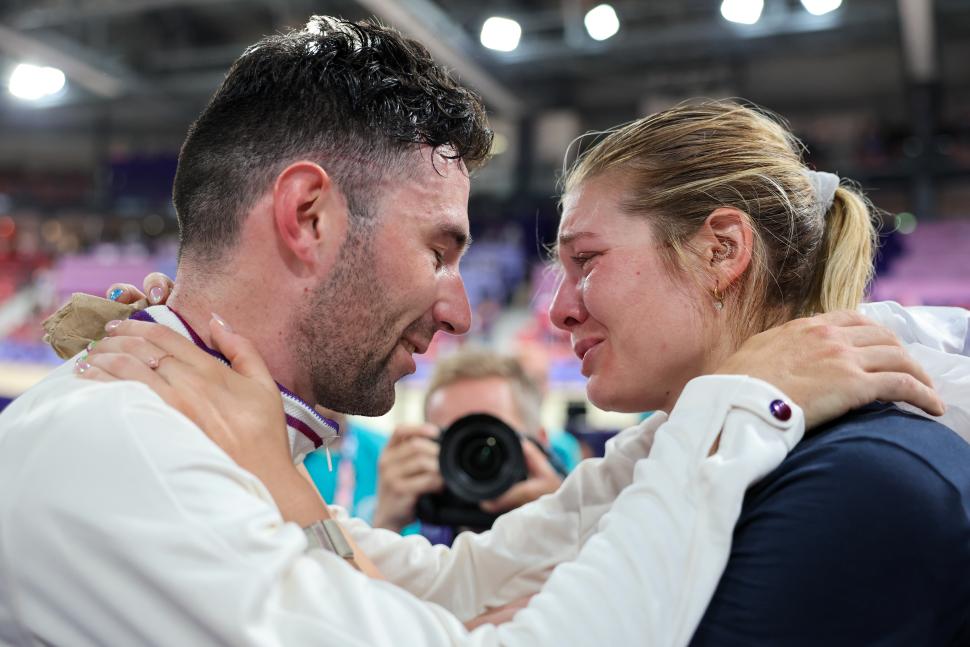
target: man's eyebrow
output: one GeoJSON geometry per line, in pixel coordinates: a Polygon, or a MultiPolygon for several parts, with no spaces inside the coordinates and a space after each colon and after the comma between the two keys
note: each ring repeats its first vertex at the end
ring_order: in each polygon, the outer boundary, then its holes
{"type": "Polygon", "coordinates": [[[460,254],[464,254],[470,246],[472,242],[471,235],[462,228],[453,224],[448,223],[439,226],[437,232],[439,236],[447,237],[452,239],[460,254]]]}

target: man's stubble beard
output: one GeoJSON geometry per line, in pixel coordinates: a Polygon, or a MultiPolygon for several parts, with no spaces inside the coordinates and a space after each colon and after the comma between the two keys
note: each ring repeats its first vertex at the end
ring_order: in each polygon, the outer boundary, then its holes
{"type": "Polygon", "coordinates": [[[306,305],[298,316],[290,338],[294,360],[303,374],[308,375],[316,403],[342,413],[369,416],[382,415],[390,409],[395,399],[394,382],[387,368],[397,344],[397,337],[388,349],[398,316],[382,303],[382,293],[376,289],[374,267],[377,260],[373,248],[373,235],[362,226],[350,225],[354,230],[349,232],[333,270],[308,297],[306,305]]]}

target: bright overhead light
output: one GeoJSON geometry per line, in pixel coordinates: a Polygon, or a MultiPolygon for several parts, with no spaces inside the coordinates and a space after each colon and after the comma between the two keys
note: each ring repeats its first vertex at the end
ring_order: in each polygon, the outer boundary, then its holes
{"type": "Polygon", "coordinates": [[[760,18],[764,5],[763,0],[723,0],[721,7],[721,14],[727,21],[748,25],[756,23],[760,18]]]}
{"type": "Polygon", "coordinates": [[[584,23],[587,31],[590,37],[598,41],[606,40],[616,34],[620,27],[620,23],[617,14],[611,5],[607,4],[601,4],[591,9],[585,16],[584,23]]]}
{"type": "Polygon", "coordinates": [[[808,12],[814,15],[819,16],[826,14],[839,8],[842,4],[842,0],[801,0],[801,3],[808,12]]]}
{"type": "Polygon", "coordinates": [[[44,67],[27,64],[18,64],[14,70],[9,80],[8,89],[11,94],[21,99],[35,101],[56,94],[65,86],[65,75],[60,69],[49,67],[44,67]]]}
{"type": "Polygon", "coordinates": [[[501,17],[490,17],[483,24],[480,36],[481,44],[488,48],[499,51],[510,52],[517,48],[522,33],[521,26],[514,20],[501,17]]]}

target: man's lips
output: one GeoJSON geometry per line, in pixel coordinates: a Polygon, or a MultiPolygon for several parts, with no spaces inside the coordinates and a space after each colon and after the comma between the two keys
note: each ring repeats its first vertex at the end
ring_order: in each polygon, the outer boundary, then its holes
{"type": "Polygon", "coordinates": [[[580,360],[583,360],[587,352],[592,348],[603,341],[603,339],[593,338],[586,338],[575,343],[574,348],[575,353],[580,360]]]}
{"type": "Polygon", "coordinates": [[[424,354],[430,345],[430,342],[425,343],[412,341],[412,340],[402,338],[400,342],[401,344],[408,353],[424,354]]]}

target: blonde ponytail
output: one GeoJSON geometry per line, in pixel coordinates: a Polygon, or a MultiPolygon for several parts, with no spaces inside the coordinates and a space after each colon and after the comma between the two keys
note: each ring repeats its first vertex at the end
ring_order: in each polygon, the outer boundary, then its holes
{"type": "Polygon", "coordinates": [[[841,309],[855,309],[862,300],[872,275],[877,238],[877,233],[872,217],[872,209],[867,200],[850,187],[838,186],[832,204],[825,216],[825,232],[823,244],[813,283],[813,289],[805,306],[806,314],[826,312],[841,309]]]}

